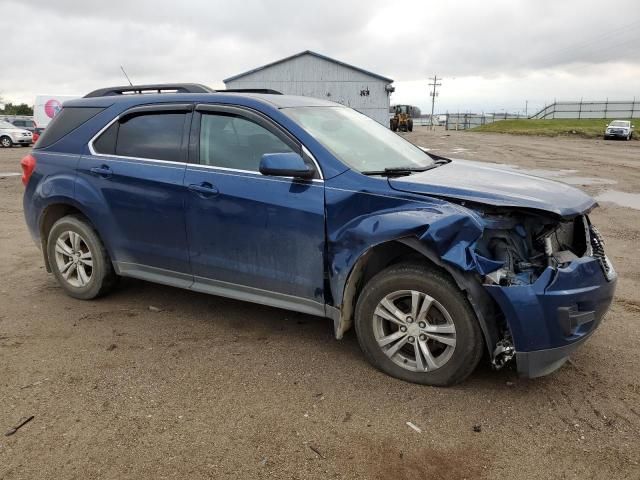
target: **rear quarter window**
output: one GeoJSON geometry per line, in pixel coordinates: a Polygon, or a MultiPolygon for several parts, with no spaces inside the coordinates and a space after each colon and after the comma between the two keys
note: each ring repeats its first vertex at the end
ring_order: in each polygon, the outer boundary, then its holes
{"type": "Polygon", "coordinates": [[[54,117],[36,143],[34,148],[45,148],[55,143],[80,126],[103,110],[105,109],[101,107],[63,107],[59,114],[54,117]]]}

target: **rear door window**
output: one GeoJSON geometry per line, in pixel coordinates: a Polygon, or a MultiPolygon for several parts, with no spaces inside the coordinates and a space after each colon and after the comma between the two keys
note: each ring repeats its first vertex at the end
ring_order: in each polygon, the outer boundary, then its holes
{"type": "Polygon", "coordinates": [[[93,148],[97,153],[139,158],[172,161],[183,161],[182,146],[185,124],[188,114],[180,112],[154,112],[156,113],[139,114],[126,117],[122,120],[114,122],[93,144],[93,148]]]}

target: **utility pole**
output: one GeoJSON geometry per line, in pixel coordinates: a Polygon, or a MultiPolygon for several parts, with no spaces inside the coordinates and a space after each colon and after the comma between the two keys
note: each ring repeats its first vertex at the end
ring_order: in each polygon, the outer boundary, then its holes
{"type": "Polygon", "coordinates": [[[436,95],[438,97],[437,88],[443,84],[438,83],[438,79],[437,75],[433,75],[435,76],[429,78],[430,81],[429,86],[433,87],[429,95],[432,97],[432,104],[430,122],[430,130],[433,130],[433,121],[435,101],[436,95]]]}
{"type": "Polygon", "coordinates": [[[528,100],[526,100],[525,103],[525,118],[528,118],[528,100]]]}

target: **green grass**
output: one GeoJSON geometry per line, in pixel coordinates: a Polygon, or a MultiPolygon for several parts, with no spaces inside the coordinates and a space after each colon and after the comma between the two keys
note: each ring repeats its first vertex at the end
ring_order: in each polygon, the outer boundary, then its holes
{"type": "MultiPolygon", "coordinates": [[[[591,138],[602,137],[606,126],[611,120],[599,119],[548,119],[543,120],[533,119],[521,119],[517,120],[501,120],[471,129],[470,131],[476,132],[504,133],[517,135],[560,136],[577,136],[585,138],[591,138]]],[[[634,133],[634,138],[638,138],[640,132],[634,133]]],[[[632,124],[640,123],[636,118],[632,124]]]]}

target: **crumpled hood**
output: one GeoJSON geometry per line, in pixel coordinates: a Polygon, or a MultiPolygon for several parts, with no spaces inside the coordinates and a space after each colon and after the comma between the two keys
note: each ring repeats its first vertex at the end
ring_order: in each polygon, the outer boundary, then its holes
{"type": "Polygon", "coordinates": [[[585,213],[597,205],[594,199],[582,191],[566,184],[509,170],[494,167],[478,162],[463,160],[454,160],[449,163],[433,169],[403,177],[389,179],[389,184],[393,189],[406,192],[463,200],[496,206],[530,208],[555,213],[565,218],[585,213]]]}

